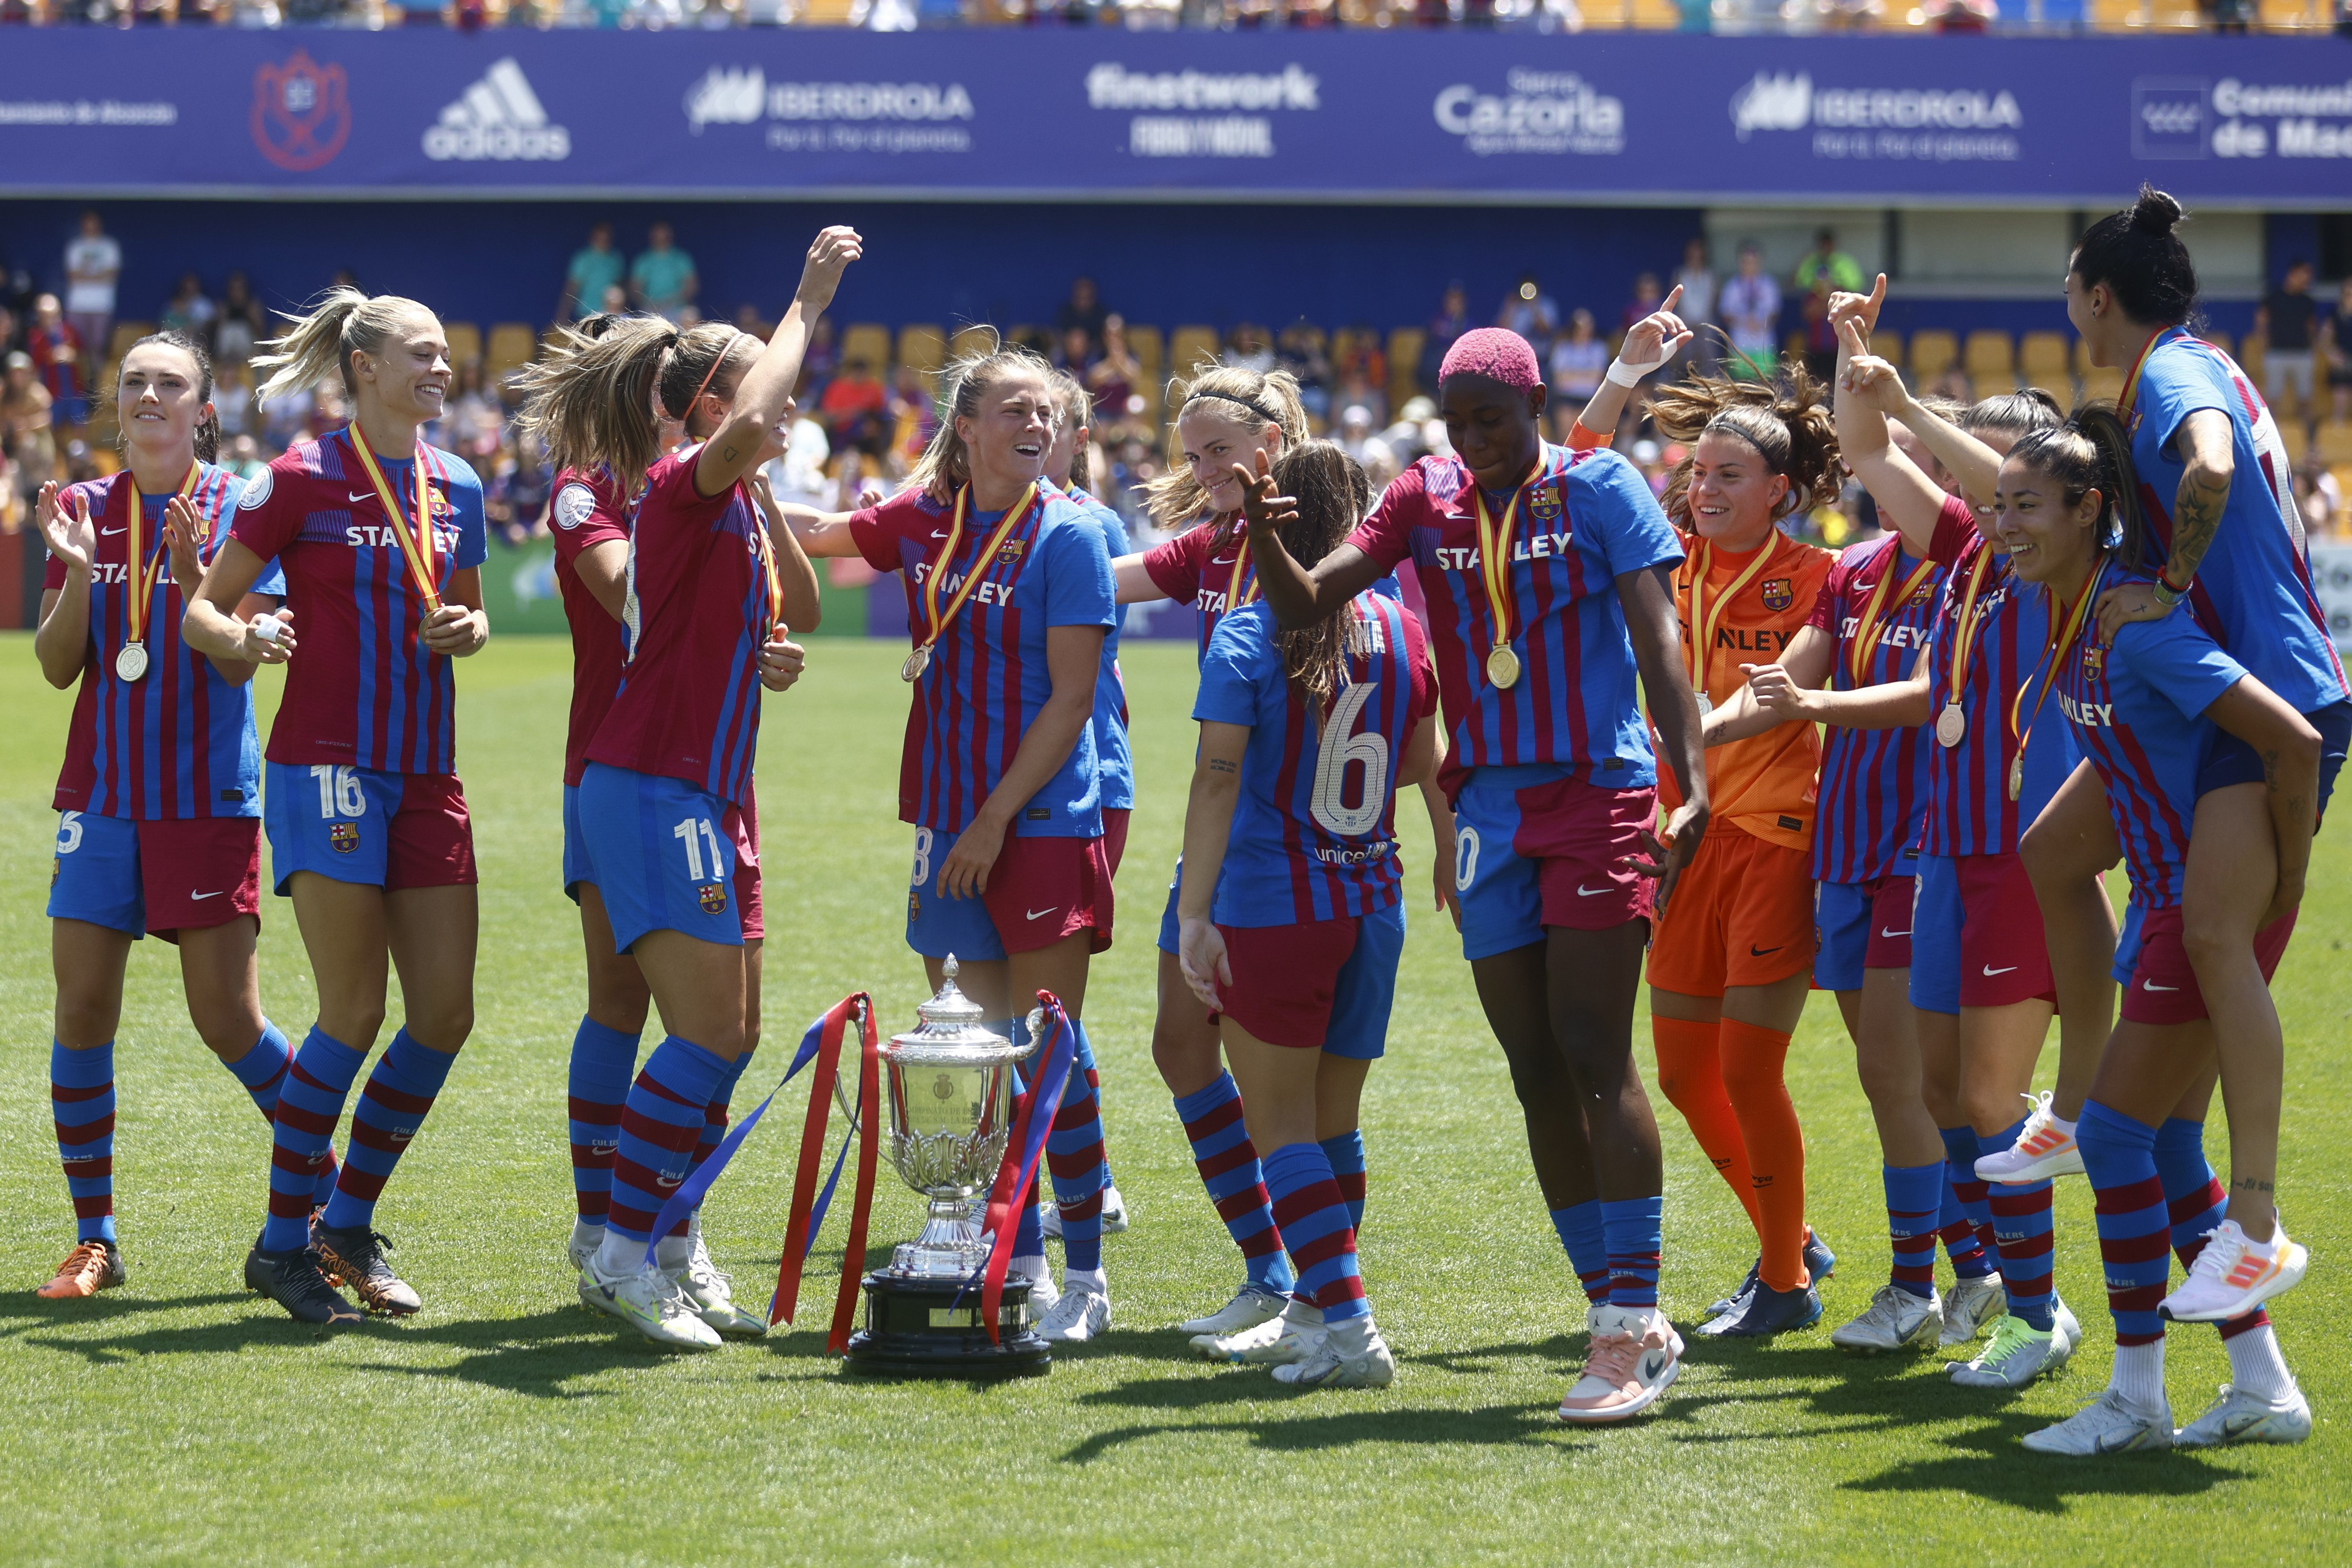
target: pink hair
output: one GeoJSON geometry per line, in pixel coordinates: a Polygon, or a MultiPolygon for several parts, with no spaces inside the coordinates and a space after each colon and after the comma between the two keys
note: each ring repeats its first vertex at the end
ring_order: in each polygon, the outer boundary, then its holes
{"type": "Polygon", "coordinates": [[[1485,377],[1514,390],[1531,391],[1541,385],[1541,377],[1533,348],[1519,334],[1498,327],[1469,329],[1455,340],[1444,357],[1439,372],[1440,383],[1459,373],[1485,377]]]}

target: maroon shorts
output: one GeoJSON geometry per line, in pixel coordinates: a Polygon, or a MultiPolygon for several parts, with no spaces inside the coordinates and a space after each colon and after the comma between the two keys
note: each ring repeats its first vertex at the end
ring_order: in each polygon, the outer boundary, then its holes
{"type": "Polygon", "coordinates": [[[401,802],[390,823],[384,890],[470,884],[478,882],[467,805],[457,774],[404,776],[401,802]]]}
{"type": "Polygon", "coordinates": [[[732,841],[738,862],[733,883],[743,941],[749,942],[764,940],[762,891],[756,801],[748,795],[740,807],[730,807],[721,824],[732,841]]]}
{"type": "MultiPolygon", "coordinates": [[[[2145,913],[2140,928],[2140,947],[2122,1001],[2121,1017],[2126,1021],[2158,1026],[2184,1024],[2206,1019],[2209,1015],[2182,942],[2182,908],[2178,905],[2145,913]]],[[[2262,929],[2255,936],[2254,950],[2265,982],[2273,977],[2294,930],[2297,915],[2291,914],[2262,929]]]]}
{"type": "Polygon", "coordinates": [[[1473,960],[1540,942],[1547,927],[1606,930],[1651,915],[1655,883],[1623,863],[1625,856],[1643,852],[1642,833],[1653,825],[1657,798],[1650,787],[1615,790],[1531,768],[1485,768],[1472,770],[1455,795],[1455,879],[1465,956],[1473,960]]]}
{"type": "Polygon", "coordinates": [[[1286,925],[1246,928],[1220,926],[1233,981],[1217,987],[1224,1005],[1222,1010],[1256,1040],[1285,1047],[1319,1050],[1325,1041],[1337,993],[1338,976],[1357,947],[1361,921],[1354,916],[1286,925]]]}
{"type": "Polygon", "coordinates": [[[1121,862],[1128,838],[1131,810],[1105,808],[1101,811],[1104,844],[1108,865],[1114,877],[1121,862]]]}
{"type": "Polygon", "coordinates": [[[2036,998],[2056,1002],[2039,902],[2020,855],[2009,854],[1957,857],[1956,864],[1961,908],[1959,1006],[1970,1008],[2000,1007],[2036,998]]]}
{"type": "Polygon", "coordinates": [[[174,942],[180,930],[219,926],[243,915],[259,916],[261,821],[256,817],[225,817],[206,819],[141,821],[136,823],[144,916],[149,933],[174,942]]]}
{"type": "Polygon", "coordinates": [[[992,868],[982,902],[1007,954],[1037,951],[1084,929],[1093,931],[1091,952],[1101,952],[1111,946],[1115,907],[1112,873],[1103,838],[1026,837],[1008,834],[992,868]]]}
{"type": "Polygon", "coordinates": [[[1889,875],[1879,880],[1873,895],[1871,926],[1865,951],[1864,968],[1908,969],[1912,960],[1911,933],[1916,895],[1915,879],[1907,875],[1889,875]]]}

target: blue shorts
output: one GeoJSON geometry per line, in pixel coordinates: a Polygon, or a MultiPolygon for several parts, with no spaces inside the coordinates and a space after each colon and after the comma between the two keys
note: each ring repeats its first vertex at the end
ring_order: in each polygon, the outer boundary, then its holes
{"type": "MultiPolygon", "coordinates": [[[[2263,782],[2265,775],[2261,759],[2246,742],[2215,727],[2210,733],[2196,782],[2197,797],[2231,785],[2263,782]]],[[[2336,781],[2352,745],[2352,699],[2302,716],[2320,733],[2322,743],[2317,810],[2323,818],[2336,781]]]]}
{"type": "Polygon", "coordinates": [[[940,892],[940,878],[961,833],[918,827],[908,902],[907,940],[913,951],[929,957],[988,962],[1038,949],[1082,931],[1092,932],[1090,951],[1102,952],[1110,946],[1115,904],[1107,839],[1007,834],[989,872],[985,891],[975,896],[950,898],[940,892]]]}
{"type": "Polygon", "coordinates": [[[941,869],[961,834],[918,827],[911,871],[906,939],[910,949],[921,956],[943,959],[952,955],[961,962],[1001,961],[1009,956],[983,897],[949,898],[939,890],[941,869]]]}
{"type": "Polygon", "coordinates": [[[579,810],[579,786],[568,784],[562,789],[562,885],[565,894],[577,904],[579,896],[577,889],[583,883],[592,881],[584,833],[582,827],[579,810]]]}
{"type": "Polygon", "coordinates": [[[308,765],[267,762],[263,821],[271,851],[274,891],[283,897],[295,873],[310,872],[338,882],[384,889],[469,884],[477,881],[468,810],[457,775],[392,773],[346,765],[308,765]]]}
{"type": "Polygon", "coordinates": [[[1360,920],[1357,947],[1340,971],[1323,1050],[1327,1053],[1355,1060],[1379,1060],[1384,1053],[1406,929],[1402,901],[1360,920]]]}
{"type": "Polygon", "coordinates": [[[585,863],[581,880],[594,883],[602,897],[619,954],[649,932],[669,929],[711,944],[742,946],[742,917],[734,895],[738,857],[733,818],[727,802],[682,780],[591,762],[578,788],[578,810],[585,863]]]}
{"type": "Polygon", "coordinates": [[[1860,989],[1872,925],[1875,884],[1825,882],[1816,883],[1817,946],[1813,967],[1813,983],[1817,988],[1833,992],[1860,989]]]}
{"type": "Polygon", "coordinates": [[[1918,858],[1912,933],[1913,958],[1909,979],[1909,998],[1915,1009],[1957,1016],[1960,1008],[1961,951],[1964,909],[1956,861],[1952,857],[1923,854],[1918,858]]]}
{"type": "Polygon", "coordinates": [[[1292,1049],[1314,1049],[1352,1060],[1373,1061],[1383,1055],[1405,931],[1402,902],[1366,915],[1284,925],[1237,927],[1219,925],[1234,981],[1223,988],[1224,1016],[1262,1041],[1292,1049]]]}
{"type": "Polygon", "coordinates": [[[259,915],[259,821],[249,816],[133,821],[68,810],[59,814],[47,914],[52,918],[80,921],[141,937],[151,933],[176,942],[178,931],[221,925],[244,915],[259,915]]]}
{"type": "Polygon", "coordinates": [[[2137,967],[2144,944],[2143,926],[2146,912],[2139,900],[2135,896],[2127,902],[2111,974],[2119,986],[2128,988],[2137,967]]]}
{"type": "Polygon", "coordinates": [[[1455,873],[1465,957],[1475,960],[1544,941],[1546,927],[1610,930],[1651,914],[1654,883],[1622,862],[1642,851],[1641,832],[1651,826],[1655,811],[1654,788],[1612,789],[1585,782],[1552,767],[1488,767],[1472,770],[1456,795],[1455,873]]]}
{"type": "Polygon", "coordinates": [[[1180,953],[1180,925],[1179,908],[1182,869],[1181,855],[1170,882],[1158,939],[1159,951],[1174,956],[1180,953]]]}

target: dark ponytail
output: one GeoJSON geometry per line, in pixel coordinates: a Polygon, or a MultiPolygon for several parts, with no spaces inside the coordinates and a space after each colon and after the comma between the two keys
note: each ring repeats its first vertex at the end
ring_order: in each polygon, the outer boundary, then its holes
{"type": "Polygon", "coordinates": [[[2126,567],[2138,572],[2162,565],[2141,507],[2129,434],[2110,403],[2085,404],[2063,425],[2032,430],[2018,441],[2007,458],[2049,476],[2061,484],[2065,505],[2075,506],[2094,489],[2103,497],[2102,511],[2095,525],[2095,539],[2101,548],[2112,548],[2126,567]]]}
{"type": "MultiPolygon", "coordinates": [[[[1372,497],[1369,479],[1360,465],[1334,443],[1315,439],[1286,448],[1270,470],[1277,492],[1296,499],[1296,516],[1276,533],[1286,551],[1304,568],[1311,569],[1342,543],[1370,508],[1372,497]]],[[[1276,632],[1276,640],[1288,677],[1323,717],[1344,680],[1348,659],[1367,650],[1364,636],[1350,607],[1344,605],[1309,626],[1276,632]]]]}
{"type": "Polygon", "coordinates": [[[2132,321],[2162,328],[2189,323],[2197,314],[2198,287],[2194,265],[2187,247],[2174,231],[2185,214],[2175,198],[2144,183],[2134,205],[2094,223],[2078,242],[2072,268],[2085,288],[2105,282],[2132,321]]]}
{"type": "MultiPolygon", "coordinates": [[[[214,368],[207,353],[192,337],[177,329],[167,329],[142,337],[130,346],[131,350],[152,344],[164,346],[186,354],[195,366],[199,403],[210,406],[215,390],[214,368]]],[[[199,463],[215,464],[221,446],[222,433],[216,410],[210,410],[201,417],[193,434],[194,455],[199,463]]],[[[118,431],[117,445],[119,450],[127,444],[127,430],[118,431]]],[[[119,400],[120,364],[116,394],[119,400]]]]}

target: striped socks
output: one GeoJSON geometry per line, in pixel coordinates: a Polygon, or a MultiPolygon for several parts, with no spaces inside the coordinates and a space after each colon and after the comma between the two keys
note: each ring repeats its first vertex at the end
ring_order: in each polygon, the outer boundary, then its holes
{"type": "MultiPolygon", "coordinates": [[[[2225,1218],[2226,1194],[2203,1154],[2203,1123],[2172,1117],[2156,1130],[2154,1157],[2167,1199],[2170,1241],[2184,1269],[2192,1266],[2209,1234],[2225,1218]]],[[[2295,1385],[2284,1361],[2266,1307],[2258,1306],[2252,1312],[2217,1325],[2231,1362],[2232,1384],[2239,1388],[2263,1397],[2279,1398],[2295,1385]]]]}
{"type": "MultiPolygon", "coordinates": [[[[253,1047],[235,1062],[224,1063],[245,1089],[266,1121],[274,1124],[275,1111],[284,1077],[293,1059],[293,1051],[282,1031],[265,1020],[264,1031],[253,1047]]],[[[331,1196],[340,1168],[331,1147],[326,1151],[313,1191],[313,1207],[324,1205],[331,1196]]]]}
{"type": "Polygon", "coordinates": [[[1655,1312],[1662,1246],[1663,1199],[1661,1196],[1601,1203],[1607,1260],[1611,1276],[1610,1301],[1614,1307],[1655,1312]]]}
{"type": "MultiPolygon", "coordinates": [[[[1175,1097],[1173,1103],[1192,1151],[1196,1170],[1212,1202],[1244,1259],[1249,1281],[1275,1291],[1289,1292],[1297,1282],[1276,1223],[1257,1151],[1247,1134],[1239,1091],[1229,1072],[1222,1071],[1210,1084],[1190,1094],[1175,1097]]],[[[1358,1183],[1361,1182],[1360,1151],[1358,1183]]]]}
{"type": "Polygon", "coordinates": [[[1934,1266],[1947,1180],[1944,1161],[1927,1166],[1899,1167],[1884,1165],[1882,1174],[1892,1251],[1891,1284],[1924,1301],[1934,1295],[1934,1266]]]}
{"type": "Polygon", "coordinates": [[[1302,1143],[1283,1145],[1264,1161],[1273,1212],[1297,1274],[1297,1293],[1319,1308],[1326,1324],[1337,1324],[1370,1314],[1360,1270],[1355,1234],[1348,1218],[1347,1204],[1322,1145],[1302,1143]]]}
{"type": "Polygon", "coordinates": [[[671,1034],[650,1055],[624,1100],[604,1233],[596,1265],[608,1277],[633,1273],[646,1265],[652,1230],[663,1204],[688,1174],[693,1152],[707,1124],[708,1107],[732,1064],[691,1041],[671,1034]]]}
{"type": "Polygon", "coordinates": [[[353,1110],[343,1168],[320,1220],[331,1230],[370,1228],[382,1190],[430,1111],[456,1059],[454,1054],[433,1051],[419,1042],[403,1027],[379,1058],[353,1110]]]}
{"type": "MultiPolygon", "coordinates": [[[[1046,1143],[1046,1163],[1062,1218],[1066,1277],[1070,1271],[1098,1277],[1101,1270],[1101,1215],[1106,1161],[1099,1103],[1092,1087],[1074,1066],[1046,1143]]],[[[1081,1058],[1091,1060],[1082,1024],[1071,1019],[1081,1058]]]]}
{"type": "Polygon", "coordinates": [[[113,1148],[116,1104],[112,1041],[84,1050],[69,1050],[53,1040],[50,1077],[53,1122],[59,1157],[76,1215],[78,1241],[116,1241],[116,1226],[113,1209],[113,1148]]]}
{"type": "Polygon", "coordinates": [[[1549,1211],[1551,1219],[1590,1305],[1607,1304],[1611,1300],[1612,1280],[1601,1203],[1596,1199],[1549,1211]]]}
{"type": "MultiPolygon", "coordinates": [[[[2027,1184],[2002,1184],[1989,1189],[1999,1264],[2006,1288],[2009,1311],[2033,1329],[2048,1333],[2054,1324],[2053,1245],[2051,1181],[2044,1180],[2027,1184]]],[[[2000,1153],[2013,1145],[2023,1125],[2023,1118],[1995,1134],[1978,1138],[1979,1155],[2000,1153]]]]}
{"type": "Polygon", "coordinates": [[[1979,1145],[1971,1126],[1938,1128],[1947,1151],[1947,1191],[1943,1239],[1958,1277],[1979,1278],[1995,1270],[1998,1247],[1992,1226],[1989,1184],[1975,1176],[1974,1166],[1979,1145]],[[1973,1256],[1969,1249],[1969,1238],[1974,1241],[1973,1256]]]}
{"type": "MultiPolygon", "coordinates": [[[[2095,1100],[2088,1103],[2078,1124],[2077,1139],[2095,1197],[2095,1216],[2104,1272],[2119,1348],[2160,1342],[2166,1328],[2158,1310],[2169,1272],[2171,1231],[2167,1205],[2154,1155],[2156,1130],[2095,1100]]],[[[2145,1406],[2151,1403],[2144,1391],[2126,1390],[2126,1396],[2145,1406]]],[[[2155,1403],[2163,1399],[2160,1382],[2155,1391],[2155,1403]]]]}
{"type": "Polygon", "coordinates": [[[367,1054],[331,1038],[314,1026],[294,1056],[280,1084],[273,1120],[274,1136],[268,1210],[260,1245],[264,1251],[283,1252],[309,1246],[310,1214],[321,1171],[331,1157],[331,1141],[352,1084],[367,1054]]]}
{"type": "Polygon", "coordinates": [[[1361,1131],[1360,1127],[1320,1141],[1320,1145],[1331,1165],[1338,1186],[1349,1207],[1350,1226],[1360,1232],[1366,1203],[1366,1156],[1361,1131]]]}
{"type": "Polygon", "coordinates": [[[570,1060],[568,1080],[569,1135],[576,1211],[580,1221],[603,1226],[607,1210],[621,1116],[641,1042],[639,1037],[609,1028],[583,1016],[576,1031],[570,1060]]]}

